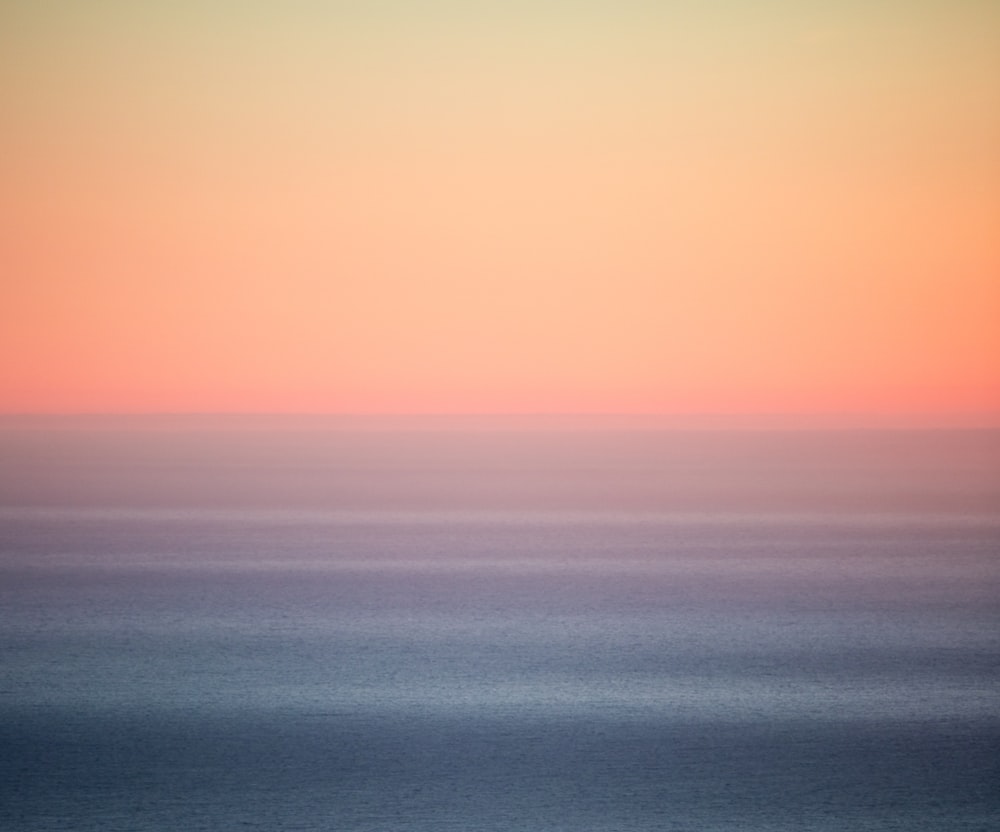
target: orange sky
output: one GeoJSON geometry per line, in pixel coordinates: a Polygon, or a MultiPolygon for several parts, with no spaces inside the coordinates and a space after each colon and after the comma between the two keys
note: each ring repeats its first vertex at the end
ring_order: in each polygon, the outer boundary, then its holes
{"type": "Polygon", "coordinates": [[[273,412],[1000,413],[1000,6],[968,0],[895,4],[680,3],[666,11],[612,2],[413,3],[393,0],[351,13],[292,4],[13,3],[0,10],[2,93],[0,232],[0,412],[268,411],[273,412]]]}

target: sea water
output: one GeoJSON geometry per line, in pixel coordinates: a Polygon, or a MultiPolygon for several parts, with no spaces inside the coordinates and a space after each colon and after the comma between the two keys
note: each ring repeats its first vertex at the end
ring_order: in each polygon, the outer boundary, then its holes
{"type": "Polygon", "coordinates": [[[1000,823],[1000,437],[989,431],[678,430],[571,427],[371,425],[338,422],[20,421],[0,430],[0,829],[19,831],[285,830],[523,832],[995,830],[1000,823]]]}

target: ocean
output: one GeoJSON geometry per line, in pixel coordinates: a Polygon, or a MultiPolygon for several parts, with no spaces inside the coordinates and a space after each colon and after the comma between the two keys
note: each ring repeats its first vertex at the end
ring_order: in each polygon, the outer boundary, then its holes
{"type": "Polygon", "coordinates": [[[1000,829],[1000,432],[985,430],[694,429],[570,422],[143,418],[9,419],[0,425],[0,830],[124,832],[279,830],[359,832],[838,832],[1000,829]]]}

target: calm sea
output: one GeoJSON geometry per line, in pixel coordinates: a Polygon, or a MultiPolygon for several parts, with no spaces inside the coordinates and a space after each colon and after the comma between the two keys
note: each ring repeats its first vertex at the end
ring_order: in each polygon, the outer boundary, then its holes
{"type": "Polygon", "coordinates": [[[1000,830],[1000,433],[986,431],[672,430],[558,426],[425,426],[297,421],[98,420],[7,422],[0,432],[0,824],[2,830],[404,832],[530,832],[1000,830]]]}

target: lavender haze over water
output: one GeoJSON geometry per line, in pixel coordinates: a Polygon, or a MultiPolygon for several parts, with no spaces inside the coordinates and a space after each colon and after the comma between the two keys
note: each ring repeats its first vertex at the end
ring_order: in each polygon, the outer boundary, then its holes
{"type": "Polygon", "coordinates": [[[601,422],[267,419],[19,419],[0,421],[0,829],[16,831],[282,830],[524,832],[996,830],[1000,820],[1000,432],[987,430],[703,430],[601,422]]]}

